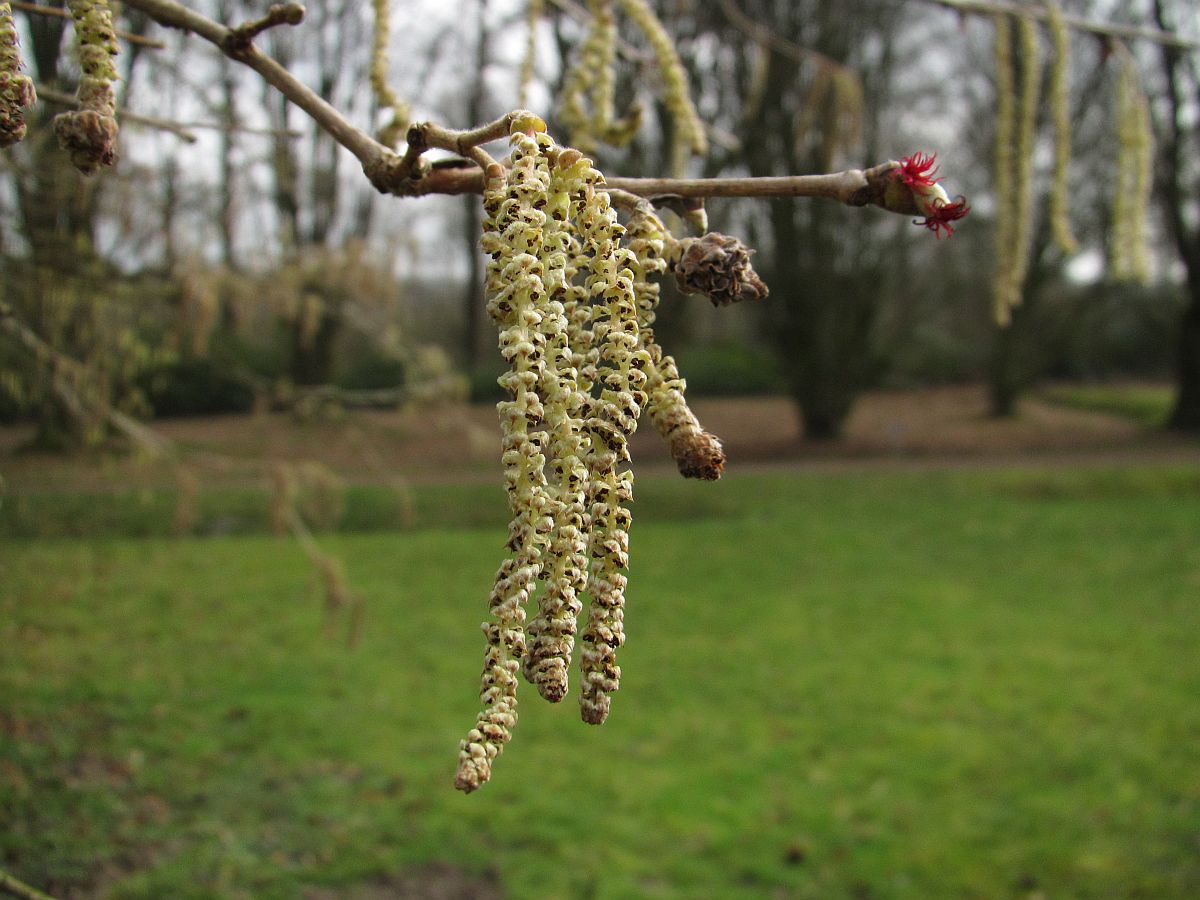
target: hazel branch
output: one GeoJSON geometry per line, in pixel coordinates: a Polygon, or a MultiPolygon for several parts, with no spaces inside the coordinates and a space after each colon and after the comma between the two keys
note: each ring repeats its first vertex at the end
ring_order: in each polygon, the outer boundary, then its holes
{"type": "Polygon", "coordinates": [[[142,11],[163,26],[190,32],[210,42],[231,58],[253,69],[359,159],[369,176],[389,157],[398,163],[399,157],[364,131],[350,123],[339,111],[293,75],[276,60],[256,47],[253,43],[241,44],[231,38],[235,31],[173,0],[128,0],[127,6],[142,11]]]}
{"type": "MultiPolygon", "coordinates": [[[[165,26],[193,32],[255,71],[311,117],[338,142],[358,158],[368,179],[380,192],[404,196],[482,193],[486,174],[498,164],[481,145],[508,137],[513,119],[533,114],[519,109],[477,128],[456,131],[430,122],[413,123],[408,132],[409,145],[401,156],[357,126],[253,43],[234,46],[229,36],[236,32],[172,0],[127,0],[127,5],[140,10],[165,26]],[[477,165],[477,169],[453,163],[428,165],[422,155],[429,149],[442,149],[466,157],[477,165]]],[[[746,178],[607,178],[607,186],[645,197],[670,194],[686,198],[719,197],[825,197],[852,206],[874,205],[905,215],[921,215],[906,192],[887,191],[899,163],[890,161],[864,170],[852,169],[834,174],[746,178]]]]}
{"type": "MultiPolygon", "coordinates": [[[[606,177],[605,187],[647,199],[666,194],[686,198],[759,198],[782,197],[827,198],[852,206],[875,205],[893,212],[908,215],[922,214],[915,207],[884,195],[892,175],[900,164],[891,161],[866,169],[851,169],[836,173],[816,175],[685,179],[606,177]]],[[[410,185],[407,193],[412,195],[481,193],[483,188],[483,176],[480,171],[465,167],[435,166],[421,180],[410,185]]]]}

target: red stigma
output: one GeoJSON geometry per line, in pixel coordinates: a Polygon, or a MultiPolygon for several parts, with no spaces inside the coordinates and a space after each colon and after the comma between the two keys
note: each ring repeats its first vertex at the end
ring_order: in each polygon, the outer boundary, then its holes
{"type": "Polygon", "coordinates": [[[923,220],[914,220],[914,224],[919,224],[934,232],[936,237],[940,240],[941,234],[940,230],[944,228],[948,236],[952,236],[954,232],[950,223],[964,218],[970,210],[965,198],[961,196],[954,201],[949,203],[939,200],[933,201],[931,214],[923,220]]]}
{"type": "Polygon", "coordinates": [[[900,177],[905,184],[910,186],[919,185],[932,185],[942,179],[934,178],[937,172],[936,161],[936,154],[925,154],[918,152],[903,159],[900,164],[900,177]]]}

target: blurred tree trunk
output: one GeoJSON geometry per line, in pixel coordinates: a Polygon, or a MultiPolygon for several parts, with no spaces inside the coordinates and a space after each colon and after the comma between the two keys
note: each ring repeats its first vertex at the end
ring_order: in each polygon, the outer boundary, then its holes
{"type": "MultiPolygon", "coordinates": [[[[339,145],[327,132],[304,119],[305,137],[288,136],[290,106],[283,96],[266,85],[264,98],[276,133],[272,140],[273,195],[280,222],[280,241],[284,262],[307,269],[300,281],[303,292],[320,300],[321,310],[315,327],[300,315],[288,323],[291,377],[297,385],[327,384],[333,380],[337,343],[345,328],[343,306],[349,299],[321,282],[322,265],[312,259],[357,235],[347,230],[368,225],[371,217],[362,213],[361,206],[343,195],[339,169],[339,145]],[[344,234],[335,228],[344,202],[350,210],[344,234]]],[[[312,49],[314,89],[323,97],[335,103],[356,84],[366,84],[366,57],[351,48],[370,45],[361,39],[360,5],[346,1],[319,5],[310,18],[312,49]]],[[[295,34],[286,29],[271,30],[272,54],[286,67],[292,62],[295,34]]]]}
{"type": "MultiPolygon", "coordinates": [[[[800,413],[806,439],[820,441],[837,439],[856,398],[878,369],[871,339],[888,283],[887,254],[871,214],[827,202],[772,199],[769,205],[771,252],[758,258],[771,291],[768,333],[777,350],[800,413]]],[[[845,76],[819,60],[799,66],[795,59],[772,49],[768,60],[764,98],[741,125],[744,163],[754,177],[795,172],[819,172],[872,158],[880,112],[888,106],[894,67],[893,43],[900,19],[896,10],[869,3],[836,3],[831,0],[780,5],[761,0],[740,7],[760,25],[796,45],[820,53],[833,64],[851,67],[862,79],[861,136],[845,138],[843,116],[852,115],[844,95],[821,87],[823,79],[845,76]],[[861,53],[871,46],[871,65],[863,64],[861,53]]]]}
{"type": "Polygon", "coordinates": [[[1038,382],[1058,350],[1057,341],[1042,310],[1041,290],[1055,274],[1059,260],[1052,246],[1048,210],[1042,209],[1038,215],[1031,240],[1032,258],[1021,288],[1022,303],[1011,311],[1011,321],[1008,327],[997,327],[988,372],[989,411],[992,418],[1009,418],[1015,415],[1018,400],[1038,382]]]}
{"type": "MultiPolygon", "coordinates": [[[[1172,239],[1185,269],[1188,301],[1181,323],[1177,363],[1177,394],[1168,427],[1179,431],[1200,432],[1200,225],[1196,221],[1196,186],[1188,182],[1195,172],[1192,155],[1200,144],[1200,74],[1196,69],[1195,55],[1165,44],[1159,49],[1167,101],[1166,112],[1158,121],[1159,164],[1157,168],[1159,193],[1172,239]]],[[[1154,0],[1154,15],[1157,26],[1166,31],[1174,31],[1164,0],[1154,0]]],[[[1177,15],[1191,4],[1177,4],[1173,7],[1177,15]]]]}

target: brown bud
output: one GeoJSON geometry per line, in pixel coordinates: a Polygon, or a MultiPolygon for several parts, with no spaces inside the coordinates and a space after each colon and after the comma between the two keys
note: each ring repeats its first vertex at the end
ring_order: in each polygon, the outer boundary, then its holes
{"type": "Polygon", "coordinates": [[[718,480],[722,474],[726,458],[719,438],[705,431],[678,432],[670,442],[670,451],[683,477],[712,481],[718,480]]]}
{"type": "Polygon", "coordinates": [[[89,109],[82,109],[58,115],[54,121],[54,129],[61,147],[69,152],[74,165],[84,174],[93,174],[102,166],[112,166],[116,159],[115,147],[118,128],[115,118],[89,109]]]}
{"type": "Polygon", "coordinates": [[[700,293],[706,294],[716,307],[747,300],[759,300],[768,296],[768,288],[753,269],[750,260],[752,251],[736,238],[713,232],[698,238],[686,238],[680,241],[671,263],[680,290],[687,294],[700,293]]]}

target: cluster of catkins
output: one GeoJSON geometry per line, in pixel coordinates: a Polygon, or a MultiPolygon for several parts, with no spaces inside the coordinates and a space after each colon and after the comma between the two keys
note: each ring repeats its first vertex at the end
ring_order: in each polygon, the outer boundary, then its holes
{"type": "Polygon", "coordinates": [[[577,631],[581,642],[579,699],[583,721],[598,725],[605,720],[622,675],[615,656],[624,639],[624,611],[633,485],[627,442],[646,410],[686,476],[712,480],[720,476],[725,460],[718,440],[703,430],[684,399],[684,384],[671,358],[663,354],[652,333],[659,288],[651,279],[671,268],[686,291],[708,293],[717,302],[766,295],[744,248],[719,234],[675,241],[648,203],[636,201],[627,226],[620,224],[602,175],[580,151],[556,145],[537,116],[515,116],[511,137],[511,167],[491,166],[485,175],[483,251],[489,255],[486,284],[487,310],[499,329],[499,347],[510,368],[500,381],[510,398],[497,405],[503,433],[502,457],[511,518],[506,558],[497,573],[483,630],[487,641],[481,688],[482,711],[461,745],[455,786],[470,793],[485,783],[517,720],[517,680],[523,675],[549,702],[564,699],[577,631]],[[585,590],[591,602],[580,629],[585,590]],[[536,614],[526,623],[526,604],[536,604],[536,614]]]}
{"type": "MultiPolygon", "coordinates": [[[[54,119],[54,129],[60,145],[69,152],[73,163],[83,174],[93,174],[102,166],[112,166],[116,159],[117,122],[115,83],[119,78],[114,59],[119,50],[108,0],[67,0],[74,25],[81,73],[77,96],[79,109],[60,114],[54,119]]],[[[0,147],[9,146],[23,139],[26,133],[25,112],[37,99],[33,83],[21,70],[23,66],[9,0],[0,0],[0,147]]]]}
{"type": "MultiPolygon", "coordinates": [[[[1002,327],[1011,323],[1011,310],[1020,304],[1031,256],[1038,118],[1042,95],[1040,25],[1031,15],[1005,10],[993,14],[997,106],[994,151],[994,183],[998,203],[995,228],[995,265],[993,300],[995,318],[1002,327]]],[[[1148,104],[1129,50],[1117,41],[1112,46],[1121,67],[1117,80],[1116,109],[1118,152],[1112,195],[1111,275],[1116,279],[1145,281],[1149,277],[1146,219],[1151,190],[1153,149],[1148,104]]],[[[1062,253],[1070,256],[1080,248],[1070,226],[1068,171],[1072,154],[1068,80],[1070,48],[1067,25],[1058,0],[1046,0],[1046,17],[1053,53],[1047,94],[1054,134],[1054,156],[1049,198],[1051,235],[1062,253]]]]}
{"type": "MultiPolygon", "coordinates": [[[[707,147],[706,133],[690,95],[686,71],[670,37],[646,0],[588,0],[589,28],[576,57],[565,73],[560,101],[560,117],[574,144],[590,153],[600,143],[621,147],[627,144],[639,130],[643,112],[640,102],[632,104],[624,117],[616,117],[617,8],[640,31],[652,51],[658,66],[662,103],[672,118],[671,171],[681,175],[691,154],[704,155],[707,147]]],[[[532,75],[532,52],[530,52],[522,84],[532,75]]],[[[540,4],[530,4],[532,17],[540,4]]],[[[530,42],[533,47],[534,31],[531,23],[530,42]]]]}

